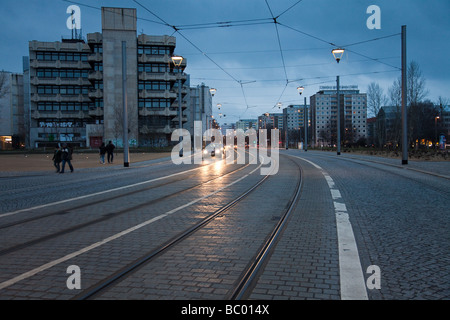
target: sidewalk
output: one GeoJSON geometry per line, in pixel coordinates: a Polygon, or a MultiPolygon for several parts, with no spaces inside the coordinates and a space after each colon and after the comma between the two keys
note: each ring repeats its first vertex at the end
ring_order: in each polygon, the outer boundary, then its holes
{"type": "MultiPolygon", "coordinates": [[[[0,154],[0,172],[39,172],[52,171],[56,170],[53,165],[53,160],[52,162],[53,154],[22,154],[10,155],[0,154]]],[[[117,165],[123,163],[124,158],[123,153],[114,153],[114,164],[108,164],[105,158],[106,165],[100,163],[99,155],[92,153],[74,153],[72,163],[75,169],[103,167],[106,166],[117,165]]],[[[134,163],[170,157],[170,153],[130,153],[129,159],[131,164],[134,163]]]]}
{"type": "MultiPolygon", "coordinates": [[[[343,153],[338,157],[359,160],[369,161],[376,163],[382,163],[407,169],[427,172],[442,176],[450,179],[450,160],[442,161],[418,160],[413,158],[408,160],[408,165],[402,165],[401,158],[391,158],[379,156],[371,155],[366,155],[354,153],[343,153]]],[[[332,156],[336,156],[336,153],[332,152],[324,151],[315,151],[309,151],[307,152],[318,154],[322,154],[332,156]]]]}

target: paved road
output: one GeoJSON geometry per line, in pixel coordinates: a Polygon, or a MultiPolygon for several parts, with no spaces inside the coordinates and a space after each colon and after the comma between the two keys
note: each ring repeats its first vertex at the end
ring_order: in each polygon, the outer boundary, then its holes
{"type": "MultiPolygon", "coordinates": [[[[233,286],[277,222],[293,194],[297,181],[301,178],[301,193],[293,213],[246,299],[450,299],[449,234],[450,181],[446,178],[353,157],[338,157],[328,153],[290,151],[281,151],[279,173],[269,178],[240,202],[175,247],[137,270],[98,295],[96,299],[228,299],[233,286]],[[375,279],[380,288],[367,289],[367,281],[372,274],[367,272],[367,268],[374,265],[379,267],[380,277],[375,279]]],[[[225,165],[221,163],[176,166],[165,159],[141,163],[130,168],[115,167],[77,170],[74,174],[25,174],[0,178],[0,299],[69,299],[74,298],[171,239],[184,230],[212,214],[263,179],[257,165],[225,165]],[[81,290],[69,290],[67,268],[73,265],[79,266],[81,271],[81,290]]],[[[443,176],[448,168],[448,162],[433,167],[434,172],[443,176]]]]}

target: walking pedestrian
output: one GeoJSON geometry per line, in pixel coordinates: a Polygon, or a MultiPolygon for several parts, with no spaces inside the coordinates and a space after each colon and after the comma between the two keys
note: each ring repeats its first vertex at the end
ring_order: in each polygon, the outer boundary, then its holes
{"type": "Polygon", "coordinates": [[[71,171],[72,173],[74,170],[74,169],[71,163],[72,157],[73,149],[66,144],[64,143],[62,146],[61,152],[62,164],[62,168],[60,172],[60,174],[63,174],[64,172],[66,163],[68,164],[71,171]]]}
{"type": "Polygon", "coordinates": [[[53,159],[53,163],[56,169],[57,169],[56,173],[59,173],[60,171],[60,164],[62,160],[61,157],[62,152],[61,151],[59,146],[58,145],[55,149],[53,159]]]}
{"type": "Polygon", "coordinates": [[[105,158],[106,150],[107,150],[104,141],[101,146],[99,148],[100,158],[100,162],[101,164],[105,164],[105,158]]]}
{"type": "Polygon", "coordinates": [[[112,142],[113,141],[109,141],[108,145],[106,146],[107,156],[108,163],[113,163],[114,156],[114,152],[115,146],[112,142]]]}

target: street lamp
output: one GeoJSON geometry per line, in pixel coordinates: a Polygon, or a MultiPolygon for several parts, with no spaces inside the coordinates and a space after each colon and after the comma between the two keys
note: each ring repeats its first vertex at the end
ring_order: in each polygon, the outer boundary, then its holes
{"type": "MultiPolygon", "coordinates": [[[[178,68],[179,75],[177,76],[178,80],[178,105],[179,123],[179,127],[180,131],[183,128],[182,123],[182,94],[181,89],[182,91],[181,82],[181,69],[180,67],[184,59],[182,56],[172,56],[172,61],[174,65],[178,68]]],[[[180,157],[183,157],[183,148],[181,148],[179,154],[180,157]]],[[[181,134],[180,132],[180,134],[179,141],[181,145],[183,138],[181,134]]]]}
{"type": "Polygon", "coordinates": [[[339,49],[334,49],[333,48],[332,53],[337,62],[338,63],[339,63],[343,56],[345,51],[344,49],[338,48],[339,49]]]}
{"type": "Polygon", "coordinates": [[[297,90],[300,95],[302,95],[303,91],[304,91],[304,87],[303,86],[299,86],[298,88],[297,86],[297,90]]]}
{"type": "MultiPolygon", "coordinates": [[[[337,101],[337,155],[341,155],[341,134],[340,113],[340,78],[338,75],[336,80],[337,84],[337,95],[336,93],[337,101]]],[[[344,49],[333,49],[332,52],[333,56],[339,65],[339,63],[345,51],[344,49]]]]}
{"type": "Polygon", "coordinates": [[[211,87],[210,92],[212,96],[213,98],[214,96],[217,91],[217,89],[213,88],[212,89],[211,87]]]}
{"type": "Polygon", "coordinates": [[[217,103],[217,107],[219,111],[220,110],[222,106],[223,105],[219,103],[218,105],[217,103]]]}

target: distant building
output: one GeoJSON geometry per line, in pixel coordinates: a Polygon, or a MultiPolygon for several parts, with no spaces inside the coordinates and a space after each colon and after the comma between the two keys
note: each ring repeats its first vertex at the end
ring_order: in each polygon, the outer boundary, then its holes
{"type": "MultiPolygon", "coordinates": [[[[288,107],[283,109],[283,121],[285,125],[283,127],[282,137],[282,141],[288,140],[289,144],[292,145],[299,142],[304,142],[305,138],[305,122],[307,118],[310,123],[310,118],[309,114],[310,106],[306,104],[306,108],[304,105],[289,105],[288,107]],[[305,114],[309,115],[306,119],[305,114]]],[[[310,141],[309,135],[309,127],[308,130],[308,141],[310,141]]]]}
{"type": "Polygon", "coordinates": [[[200,86],[190,88],[189,99],[189,107],[187,111],[187,122],[186,129],[194,136],[194,121],[202,121],[202,135],[207,129],[211,129],[213,120],[212,115],[212,97],[210,92],[210,88],[204,84],[198,85],[200,86]]]}
{"type": "Polygon", "coordinates": [[[283,113],[267,113],[258,117],[258,129],[278,129],[282,131],[284,127],[284,118],[283,113]]]}
{"type": "Polygon", "coordinates": [[[238,121],[237,121],[235,125],[235,128],[238,129],[242,129],[244,132],[251,128],[257,130],[257,124],[258,120],[256,119],[242,119],[238,121]]]}
{"type": "MultiPolygon", "coordinates": [[[[341,142],[345,144],[352,144],[367,138],[367,94],[361,93],[356,86],[340,86],[340,94],[341,142]]],[[[321,87],[321,90],[310,98],[311,107],[312,135],[313,143],[317,146],[322,146],[335,145],[337,142],[337,92],[336,87],[321,87]]]]}

